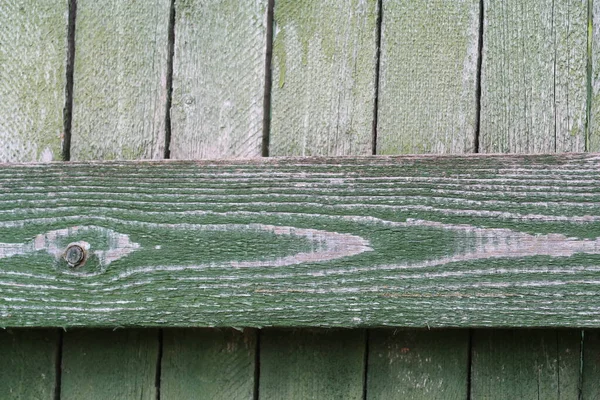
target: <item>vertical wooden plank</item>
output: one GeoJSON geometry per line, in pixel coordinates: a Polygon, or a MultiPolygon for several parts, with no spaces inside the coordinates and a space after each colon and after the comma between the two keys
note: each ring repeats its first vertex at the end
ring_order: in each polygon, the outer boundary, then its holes
{"type": "Polygon", "coordinates": [[[57,382],[56,378],[59,334],[58,330],[40,329],[11,329],[0,331],[0,354],[2,354],[2,363],[0,367],[0,392],[3,399],[50,399],[54,397],[57,382]]]}
{"type": "Polygon", "coordinates": [[[480,17],[479,0],[456,1],[432,0],[391,0],[383,2],[377,138],[377,154],[422,153],[464,153],[473,151],[475,141],[477,106],[477,75],[480,17]]]}
{"type": "Polygon", "coordinates": [[[0,17],[2,21],[0,32],[0,162],[52,161],[61,159],[61,149],[63,133],[63,109],[65,105],[67,12],[68,8],[67,1],[42,0],[28,1],[0,0],[0,17]]]}
{"type": "Polygon", "coordinates": [[[156,400],[156,373],[158,354],[158,332],[154,330],[90,330],[80,329],[64,333],[62,368],[62,381],[60,399],[65,400],[100,399],[125,399],[156,400]]]}
{"type": "Polygon", "coordinates": [[[216,329],[168,329],[164,331],[161,386],[161,400],[191,399],[200,397],[210,399],[253,399],[255,386],[257,331],[248,329],[242,332],[231,329],[224,330],[216,329]]]}
{"type": "Polygon", "coordinates": [[[482,152],[524,152],[528,153],[578,151],[585,151],[585,138],[587,83],[587,1],[519,0],[496,1],[484,0],[484,40],[482,66],[481,117],[480,143],[482,152]]]}
{"type": "Polygon", "coordinates": [[[471,399],[477,399],[577,399],[579,394],[581,334],[576,330],[550,330],[478,330],[474,332],[472,355],[472,384],[471,399]]]}
{"type": "Polygon", "coordinates": [[[596,0],[590,0],[592,6],[590,19],[588,29],[590,29],[591,39],[588,44],[588,51],[590,59],[590,77],[591,91],[589,100],[589,105],[590,119],[588,124],[587,151],[596,152],[600,151],[600,1],[596,0]]]}
{"type": "Polygon", "coordinates": [[[350,400],[363,398],[365,355],[365,330],[299,330],[267,329],[261,332],[260,357],[260,375],[259,392],[261,400],[276,399],[339,399],[350,400]]]}
{"type": "Polygon", "coordinates": [[[446,400],[467,398],[469,373],[469,330],[407,330],[375,329],[370,331],[367,389],[367,399],[435,399],[446,400]]]}
{"type": "Polygon", "coordinates": [[[171,158],[188,159],[230,157],[255,157],[261,155],[264,86],[265,69],[267,0],[246,1],[230,0],[185,0],[176,2],[175,45],[173,80],[172,115],[171,158]]]}
{"type": "Polygon", "coordinates": [[[75,35],[76,43],[74,70],[73,108],[71,159],[76,160],[162,158],[164,154],[167,89],[168,31],[171,0],[138,1],[104,0],[78,0],[75,35]]]}
{"type": "Polygon", "coordinates": [[[592,399],[596,399],[600,398],[600,330],[587,330],[584,332],[582,374],[582,380],[581,399],[585,400],[592,399]]]}
{"type": "Polygon", "coordinates": [[[375,89],[376,53],[378,6],[376,0],[279,0],[275,2],[273,57],[272,109],[271,119],[270,155],[351,155],[372,154],[372,126],[375,89]]]}

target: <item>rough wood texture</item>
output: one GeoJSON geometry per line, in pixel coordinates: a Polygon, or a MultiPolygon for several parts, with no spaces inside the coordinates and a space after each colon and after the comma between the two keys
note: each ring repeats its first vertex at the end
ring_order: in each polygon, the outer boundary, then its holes
{"type": "Polygon", "coordinates": [[[370,330],[367,388],[367,399],[440,399],[446,400],[467,398],[469,370],[469,330],[383,330],[370,330]]]}
{"type": "Polygon", "coordinates": [[[65,65],[66,61],[67,1],[45,0],[26,1],[0,0],[0,17],[3,21],[0,33],[0,162],[49,161],[60,159],[63,133],[63,108],[65,104],[65,65]]]}
{"type": "Polygon", "coordinates": [[[371,155],[372,129],[375,89],[377,23],[377,0],[301,0],[281,0],[275,2],[271,131],[270,138],[270,155],[371,155]]]}
{"type": "Polygon", "coordinates": [[[256,330],[245,330],[241,332],[231,329],[224,330],[212,329],[165,329],[164,333],[161,382],[161,400],[171,400],[199,398],[199,394],[205,399],[253,399],[255,387],[257,334],[256,330]]]}
{"type": "Polygon", "coordinates": [[[71,160],[163,158],[165,141],[165,121],[167,101],[167,64],[168,48],[167,44],[170,0],[143,1],[97,0],[77,0],[76,43],[74,81],[71,160]]]}
{"type": "Polygon", "coordinates": [[[266,41],[266,28],[267,0],[248,1],[228,0],[185,0],[176,2],[175,45],[173,87],[171,157],[177,159],[233,157],[256,157],[261,155],[266,41]]]}
{"type": "Polygon", "coordinates": [[[0,331],[0,352],[2,356],[2,363],[0,367],[0,392],[3,399],[53,399],[56,387],[56,368],[57,364],[59,332],[55,330],[20,330],[8,330],[0,331]]]}
{"type": "Polygon", "coordinates": [[[592,23],[588,28],[592,36],[592,40],[588,44],[588,51],[590,59],[591,87],[590,99],[588,99],[590,111],[590,120],[588,126],[587,146],[586,150],[595,152],[600,151],[600,1],[592,1],[592,23]]]}
{"type": "Polygon", "coordinates": [[[476,330],[473,337],[471,395],[471,399],[577,399],[579,394],[581,335],[579,331],[573,330],[476,330]]]}
{"type": "Polygon", "coordinates": [[[365,330],[267,330],[261,331],[260,378],[259,394],[261,399],[318,399],[363,400],[365,356],[365,330]]]}
{"type": "Polygon", "coordinates": [[[62,380],[60,400],[103,399],[129,399],[156,400],[156,372],[158,357],[158,336],[156,330],[78,330],[65,332],[64,337],[62,368],[62,380]]]}
{"type": "Polygon", "coordinates": [[[482,152],[525,152],[529,153],[577,151],[585,151],[587,43],[587,19],[588,1],[583,0],[567,1],[539,0],[508,0],[503,2],[484,0],[484,39],[482,69],[482,83],[480,144],[482,152]]]}
{"type": "Polygon", "coordinates": [[[582,378],[581,399],[585,400],[590,399],[600,399],[600,331],[596,330],[586,330],[584,333],[583,351],[582,378]]]}
{"type": "Polygon", "coordinates": [[[477,91],[476,87],[480,16],[479,0],[455,1],[431,0],[392,0],[383,2],[383,10],[377,132],[377,154],[420,153],[464,153],[473,151],[475,138],[477,105],[477,91]]]}
{"type": "Polygon", "coordinates": [[[555,156],[383,157],[187,162],[127,162],[11,165],[0,167],[0,270],[2,293],[0,308],[1,326],[96,325],[227,326],[363,326],[372,325],[429,326],[599,326],[596,276],[600,263],[600,231],[598,202],[600,155],[570,155],[555,156]],[[60,256],[72,242],[88,248],[86,265],[71,268],[60,256]]]}

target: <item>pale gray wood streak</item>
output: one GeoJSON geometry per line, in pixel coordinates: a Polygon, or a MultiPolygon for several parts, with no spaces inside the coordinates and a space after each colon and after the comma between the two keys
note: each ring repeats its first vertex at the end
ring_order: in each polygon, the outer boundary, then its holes
{"type": "Polygon", "coordinates": [[[60,159],[63,133],[63,108],[65,104],[65,83],[67,12],[68,6],[66,0],[36,0],[30,1],[0,0],[0,17],[2,24],[0,31],[0,161],[5,162],[32,161],[50,161],[60,159]]]}
{"type": "Polygon", "coordinates": [[[184,0],[176,2],[175,45],[173,82],[171,157],[176,159],[193,158],[252,157],[261,155],[262,128],[265,67],[267,0],[246,1],[230,0],[184,0]]]}
{"type": "Polygon", "coordinates": [[[162,158],[164,154],[165,138],[165,120],[167,100],[167,43],[170,0],[140,1],[136,2],[116,0],[77,0],[76,43],[74,78],[74,94],[71,159],[76,160],[162,158]]]}
{"type": "Polygon", "coordinates": [[[600,151],[600,63],[600,0],[593,1],[592,18],[592,37],[588,49],[591,59],[591,91],[589,100],[590,102],[590,120],[588,126],[588,130],[587,151],[600,151]]]}
{"type": "Polygon", "coordinates": [[[576,151],[585,151],[587,36],[587,0],[565,1],[543,0],[511,0],[501,1],[485,0],[484,37],[482,73],[481,124],[481,152],[526,152],[530,153],[576,151]]]}
{"type": "Polygon", "coordinates": [[[377,154],[422,153],[461,153],[473,151],[476,126],[476,87],[480,13],[479,0],[455,1],[434,0],[391,0],[383,2],[381,52],[378,107],[377,154]]]}
{"type": "Polygon", "coordinates": [[[372,0],[277,0],[275,4],[273,58],[272,109],[270,144],[270,155],[371,155],[372,127],[375,86],[377,21],[377,0],[372,0]]]}

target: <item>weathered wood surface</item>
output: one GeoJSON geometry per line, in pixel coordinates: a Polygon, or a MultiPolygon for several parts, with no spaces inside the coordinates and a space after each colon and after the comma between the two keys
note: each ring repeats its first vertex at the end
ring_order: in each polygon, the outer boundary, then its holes
{"type": "Polygon", "coordinates": [[[591,93],[589,93],[588,103],[589,111],[589,119],[587,137],[587,145],[586,150],[596,152],[600,151],[600,1],[591,2],[592,7],[591,24],[588,28],[591,38],[588,42],[588,47],[589,63],[588,67],[589,81],[591,93]]]}
{"type": "Polygon", "coordinates": [[[0,17],[3,21],[0,35],[0,162],[46,161],[60,160],[63,136],[63,110],[65,103],[65,74],[66,54],[67,12],[68,6],[66,0],[19,1],[4,0],[0,2],[0,17]]]}
{"type": "MultiPolygon", "coordinates": [[[[471,375],[471,396],[472,400],[483,399],[580,399],[581,344],[581,332],[574,330],[476,330],[473,339],[471,375]]],[[[597,398],[595,396],[586,397],[582,399],[597,398]]]]}
{"type": "Polygon", "coordinates": [[[419,399],[462,400],[468,398],[469,360],[469,330],[418,330],[372,329],[369,336],[369,354],[366,400],[409,399],[419,399]]]}
{"type": "Polygon", "coordinates": [[[460,1],[392,0],[383,2],[377,130],[377,154],[393,155],[403,153],[465,153],[474,151],[477,124],[477,73],[479,42],[480,9],[479,0],[460,1]]]}
{"type": "Polygon", "coordinates": [[[246,329],[242,332],[232,329],[164,329],[163,352],[161,367],[160,400],[192,399],[196,398],[237,400],[238,399],[255,399],[255,389],[258,384],[256,380],[258,369],[257,360],[257,330],[246,329]]]}
{"type": "Polygon", "coordinates": [[[60,400],[101,399],[128,399],[157,400],[156,371],[158,364],[159,344],[157,330],[119,330],[81,330],[67,331],[64,335],[62,362],[62,374],[60,396],[60,400]]]}
{"type": "Polygon", "coordinates": [[[73,111],[71,149],[71,160],[94,160],[156,158],[163,158],[165,150],[165,122],[167,102],[168,35],[170,0],[161,0],[149,2],[137,2],[114,0],[78,0],[77,5],[76,29],[75,33],[76,47],[74,65],[73,111]]]}
{"type": "Polygon", "coordinates": [[[263,104],[265,77],[265,69],[267,0],[248,1],[228,0],[197,0],[193,1],[176,1],[175,44],[173,71],[171,158],[184,159],[231,157],[260,157],[263,129],[263,104]]]}
{"type": "Polygon", "coordinates": [[[583,336],[582,372],[581,381],[581,399],[600,399],[600,331],[595,329],[593,330],[585,330],[583,336]]]}
{"type": "Polygon", "coordinates": [[[305,330],[266,329],[261,332],[260,377],[259,398],[267,400],[288,399],[317,399],[362,400],[365,386],[366,343],[364,330],[339,330],[335,329],[317,330],[305,330]]]}
{"type": "Polygon", "coordinates": [[[274,27],[270,155],[278,156],[339,155],[367,155],[372,153],[372,130],[375,94],[378,4],[377,0],[326,0],[277,0],[275,4],[274,27]]]}
{"type": "Polygon", "coordinates": [[[498,1],[484,0],[484,17],[481,92],[481,119],[480,142],[482,152],[523,152],[532,153],[585,151],[587,80],[588,1],[518,0],[498,1]]]}
{"type": "Polygon", "coordinates": [[[598,220],[599,155],[571,155],[552,156],[384,157],[147,163],[133,162],[10,165],[0,168],[3,210],[0,214],[1,277],[0,324],[4,326],[113,326],[118,325],[203,326],[361,326],[386,325],[411,326],[599,326],[596,276],[600,259],[600,228],[598,220]],[[62,258],[60,250],[75,242],[89,247],[86,265],[71,268],[62,258]]]}
{"type": "Polygon", "coordinates": [[[2,399],[53,399],[57,391],[57,365],[60,355],[59,350],[59,331],[55,329],[34,329],[28,330],[19,329],[0,331],[0,352],[2,356],[2,362],[0,366],[0,391],[2,399]]]}

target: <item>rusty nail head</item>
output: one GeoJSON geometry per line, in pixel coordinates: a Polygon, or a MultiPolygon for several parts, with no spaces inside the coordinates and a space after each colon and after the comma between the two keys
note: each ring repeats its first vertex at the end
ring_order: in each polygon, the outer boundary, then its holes
{"type": "Polygon", "coordinates": [[[67,248],[64,254],[64,258],[68,264],[72,267],[76,267],[80,265],[85,259],[85,250],[80,245],[74,244],[70,244],[67,248]]]}

